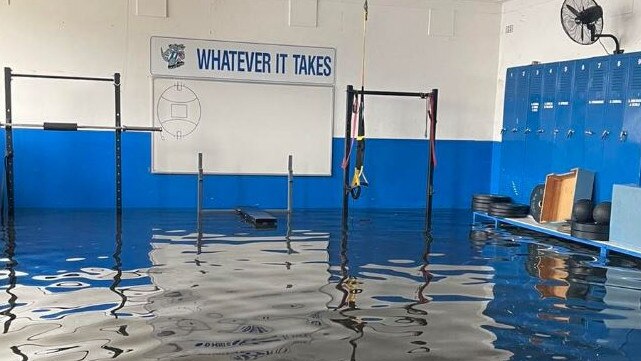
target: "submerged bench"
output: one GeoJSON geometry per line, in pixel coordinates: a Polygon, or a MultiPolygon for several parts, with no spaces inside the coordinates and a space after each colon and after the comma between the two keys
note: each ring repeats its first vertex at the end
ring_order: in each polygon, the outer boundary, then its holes
{"type": "Polygon", "coordinates": [[[256,208],[245,208],[243,207],[236,210],[239,215],[247,222],[252,224],[255,228],[275,228],[277,224],[277,218],[269,213],[256,208]]]}

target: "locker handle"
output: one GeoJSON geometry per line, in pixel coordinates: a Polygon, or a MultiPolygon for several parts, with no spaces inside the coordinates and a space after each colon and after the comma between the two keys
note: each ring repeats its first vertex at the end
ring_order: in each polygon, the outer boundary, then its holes
{"type": "Polygon", "coordinates": [[[508,130],[506,128],[502,128],[501,130],[501,134],[503,134],[508,130]]]}
{"type": "Polygon", "coordinates": [[[604,130],[601,136],[601,139],[605,140],[610,134],[610,132],[606,130],[604,130]]]}
{"type": "Polygon", "coordinates": [[[560,130],[558,129],[556,129],[553,131],[556,136],[559,132],[560,134],[560,130]]]}
{"type": "Polygon", "coordinates": [[[590,135],[588,136],[594,135],[594,132],[590,130],[586,130],[585,133],[585,135],[590,135]]]}
{"type": "Polygon", "coordinates": [[[545,130],[543,129],[538,129],[537,132],[539,134],[541,134],[545,132],[545,130]]]}
{"type": "Polygon", "coordinates": [[[531,131],[532,130],[528,128],[527,127],[524,131],[525,134],[529,134],[531,131]]]}
{"type": "Polygon", "coordinates": [[[627,131],[623,130],[622,132],[621,130],[620,137],[620,141],[624,142],[627,141],[628,133],[627,131]]]}
{"type": "Polygon", "coordinates": [[[517,133],[518,132],[518,128],[513,128],[512,131],[513,133],[517,133]]]}
{"type": "Polygon", "coordinates": [[[569,138],[571,138],[575,133],[575,131],[571,129],[569,130],[568,131],[566,137],[569,138]]]}

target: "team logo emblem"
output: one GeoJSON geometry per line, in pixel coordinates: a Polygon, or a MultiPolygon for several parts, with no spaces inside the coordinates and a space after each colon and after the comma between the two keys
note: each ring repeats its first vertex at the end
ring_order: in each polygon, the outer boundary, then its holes
{"type": "Polygon", "coordinates": [[[166,50],[161,49],[161,55],[164,61],[168,62],[168,69],[174,69],[184,65],[185,53],[185,44],[170,44],[166,50]]]}

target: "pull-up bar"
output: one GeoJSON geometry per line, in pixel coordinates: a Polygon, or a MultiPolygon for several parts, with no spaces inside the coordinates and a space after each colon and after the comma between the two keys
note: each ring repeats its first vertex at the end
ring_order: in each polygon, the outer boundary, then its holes
{"type": "Polygon", "coordinates": [[[348,88],[348,93],[356,94],[361,95],[387,96],[398,97],[418,97],[424,99],[428,97],[431,93],[406,92],[377,91],[362,90],[352,89],[348,88]]]}
{"type": "MultiPolygon", "coordinates": [[[[387,91],[357,90],[351,84],[347,88],[347,110],[345,128],[345,153],[346,157],[343,166],[343,204],[342,225],[344,230],[347,230],[347,225],[349,206],[349,197],[351,190],[349,181],[350,177],[350,161],[352,130],[352,115],[354,111],[354,96],[359,95],[387,96],[396,97],[409,97],[425,99],[431,102],[428,112],[430,133],[430,141],[434,142],[436,138],[437,110],[439,89],[434,89],[430,92],[426,93],[418,92],[397,92],[387,91]]],[[[435,164],[432,143],[428,148],[428,161],[427,176],[426,199],[425,232],[430,233],[432,226],[432,215],[434,188],[433,184],[435,164]]]]}
{"type": "Polygon", "coordinates": [[[10,221],[14,218],[15,206],[13,128],[40,128],[44,130],[75,131],[82,129],[105,130],[112,130],[115,134],[115,158],[116,212],[117,216],[122,216],[122,157],[121,136],[124,131],[159,131],[163,129],[156,127],[122,126],[121,121],[121,74],[115,73],[112,78],[102,77],[85,77],[54,75],[28,74],[13,74],[11,68],[5,66],[4,70],[5,100],[5,123],[0,123],[0,127],[5,128],[5,172],[7,195],[7,215],[10,221]],[[115,104],[114,113],[114,126],[79,125],[75,123],[59,123],[45,122],[41,124],[27,124],[13,123],[12,94],[12,78],[27,78],[106,82],[113,83],[115,104]]]}
{"type": "Polygon", "coordinates": [[[38,129],[49,130],[66,131],[89,130],[111,130],[132,131],[155,132],[163,131],[161,127],[152,127],[130,126],[122,126],[118,127],[112,126],[84,125],[80,125],[76,123],[48,122],[41,123],[43,124],[15,123],[8,124],[0,123],[0,128],[21,128],[38,129]]]}
{"type": "Polygon", "coordinates": [[[77,77],[71,76],[49,75],[25,74],[12,74],[12,77],[17,78],[29,78],[52,79],[69,80],[92,81],[115,82],[114,78],[89,77],[77,77]]]}

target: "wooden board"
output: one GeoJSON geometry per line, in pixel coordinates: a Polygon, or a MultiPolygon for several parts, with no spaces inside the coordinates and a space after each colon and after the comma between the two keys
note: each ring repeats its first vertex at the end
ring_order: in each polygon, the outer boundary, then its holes
{"type": "Polygon", "coordinates": [[[570,173],[557,175],[553,174],[547,176],[546,181],[541,214],[541,223],[554,222],[559,222],[571,219],[574,204],[577,200],[584,199],[592,199],[592,194],[594,179],[594,173],[580,169],[573,169],[570,173]]]}

